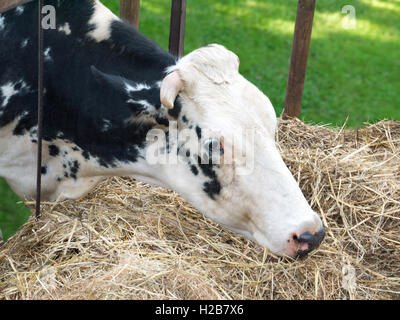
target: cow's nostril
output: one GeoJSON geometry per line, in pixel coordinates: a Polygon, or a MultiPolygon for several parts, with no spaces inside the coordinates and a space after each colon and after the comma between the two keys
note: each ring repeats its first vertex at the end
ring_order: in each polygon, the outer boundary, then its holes
{"type": "Polygon", "coordinates": [[[310,244],[314,242],[314,235],[313,235],[308,232],[301,234],[300,237],[296,240],[299,242],[301,242],[310,243],[310,244]]]}
{"type": "Polygon", "coordinates": [[[293,240],[299,245],[299,249],[297,253],[297,256],[303,256],[318,247],[320,243],[321,243],[325,236],[325,230],[323,226],[319,231],[314,234],[307,232],[304,233],[299,236],[293,235],[293,240]]]}

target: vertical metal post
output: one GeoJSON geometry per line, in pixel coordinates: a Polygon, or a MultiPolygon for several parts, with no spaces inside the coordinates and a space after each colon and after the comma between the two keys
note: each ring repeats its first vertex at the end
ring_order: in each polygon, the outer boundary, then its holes
{"type": "Polygon", "coordinates": [[[131,23],[131,24],[137,28],[139,28],[139,24],[140,4],[140,0],[120,0],[120,17],[125,20],[126,20],[131,23]]]}
{"type": "Polygon", "coordinates": [[[169,50],[170,53],[178,57],[183,56],[184,52],[184,38],[185,34],[186,14],[186,0],[172,0],[171,12],[170,23],[169,50]]]}
{"type": "Polygon", "coordinates": [[[284,118],[293,117],[300,117],[300,112],[303,92],[306,72],[307,62],[310,44],[315,7],[316,0],[299,0],[298,4],[294,35],[288,80],[286,92],[284,112],[283,115],[284,118]]]}
{"type": "Polygon", "coordinates": [[[41,187],[41,180],[42,158],[42,148],[43,126],[43,29],[41,24],[42,16],[43,0],[39,0],[38,3],[38,132],[37,130],[38,138],[37,161],[37,174],[36,197],[36,208],[35,212],[36,220],[40,218],[41,187]]]}

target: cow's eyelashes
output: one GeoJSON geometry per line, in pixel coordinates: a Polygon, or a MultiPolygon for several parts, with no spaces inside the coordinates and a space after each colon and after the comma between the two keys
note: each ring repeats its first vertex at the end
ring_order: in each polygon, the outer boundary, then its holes
{"type": "Polygon", "coordinates": [[[203,142],[202,155],[201,159],[203,164],[219,164],[220,162],[220,156],[224,154],[224,149],[222,144],[219,139],[214,138],[211,138],[207,139],[203,142]]]}
{"type": "Polygon", "coordinates": [[[224,149],[219,139],[214,138],[210,138],[204,141],[206,142],[204,142],[206,149],[211,157],[212,154],[218,153],[222,155],[224,153],[224,149]]]}

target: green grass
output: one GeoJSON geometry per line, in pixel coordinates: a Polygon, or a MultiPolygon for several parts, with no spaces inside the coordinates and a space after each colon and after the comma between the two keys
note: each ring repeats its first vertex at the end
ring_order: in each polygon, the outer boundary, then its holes
{"type": "Polygon", "coordinates": [[[0,230],[2,230],[3,236],[5,240],[15,233],[19,228],[28,218],[30,214],[29,209],[24,206],[21,201],[13,192],[8,186],[4,180],[0,179],[0,230]]]}
{"type": "MultiPolygon", "coordinates": [[[[318,123],[329,123],[340,126],[348,119],[347,125],[355,127],[362,126],[365,121],[373,122],[384,118],[400,120],[400,0],[322,0],[317,2],[302,108],[301,118],[307,122],[318,123]],[[356,11],[356,29],[344,29],[342,23],[345,15],[340,12],[344,5],[353,5],[356,11]]],[[[186,53],[210,43],[221,43],[239,55],[241,62],[240,71],[249,80],[258,86],[271,100],[278,115],[282,112],[284,100],[297,4],[297,0],[188,0],[185,48],[186,53]]],[[[168,44],[170,0],[143,0],[141,4],[140,29],[143,33],[153,39],[167,50],[168,44]]],[[[21,210],[5,183],[0,181],[0,226],[6,238],[16,230],[27,218],[26,210],[21,210]],[[23,211],[22,215],[16,214],[11,218],[9,212],[23,211]]],[[[102,0],[118,15],[118,0],[102,0]]]]}

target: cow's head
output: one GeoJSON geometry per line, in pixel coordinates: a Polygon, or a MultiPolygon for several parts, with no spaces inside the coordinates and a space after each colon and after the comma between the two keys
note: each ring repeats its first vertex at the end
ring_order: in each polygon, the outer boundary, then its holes
{"type": "Polygon", "coordinates": [[[177,122],[178,137],[178,163],[166,165],[161,179],[207,216],[230,229],[238,232],[255,241],[277,254],[292,256],[301,255],[310,251],[317,247],[324,237],[324,229],[320,218],[310,207],[296,182],[283,161],[275,143],[275,134],[277,123],[276,114],[268,98],[252,84],[238,73],[239,59],[235,54],[219,45],[210,45],[194,51],[181,59],[168,72],[161,85],[161,101],[164,106],[171,109],[178,103],[182,106],[177,122]]]}
{"type": "Polygon", "coordinates": [[[312,210],[282,159],[275,142],[275,134],[277,123],[276,114],[268,98],[238,72],[239,60],[237,56],[220,45],[212,45],[193,51],[167,70],[167,74],[161,83],[151,84],[138,84],[117,76],[106,75],[93,68],[96,79],[103,79],[102,83],[121,93],[112,98],[120,97],[135,114],[128,120],[135,125],[133,132],[145,122],[154,122],[147,134],[145,143],[141,145],[141,160],[132,166],[132,174],[139,179],[171,188],[204,214],[219,223],[241,234],[280,255],[296,256],[306,253],[317,247],[324,237],[323,225],[318,215],[312,210]]]}

